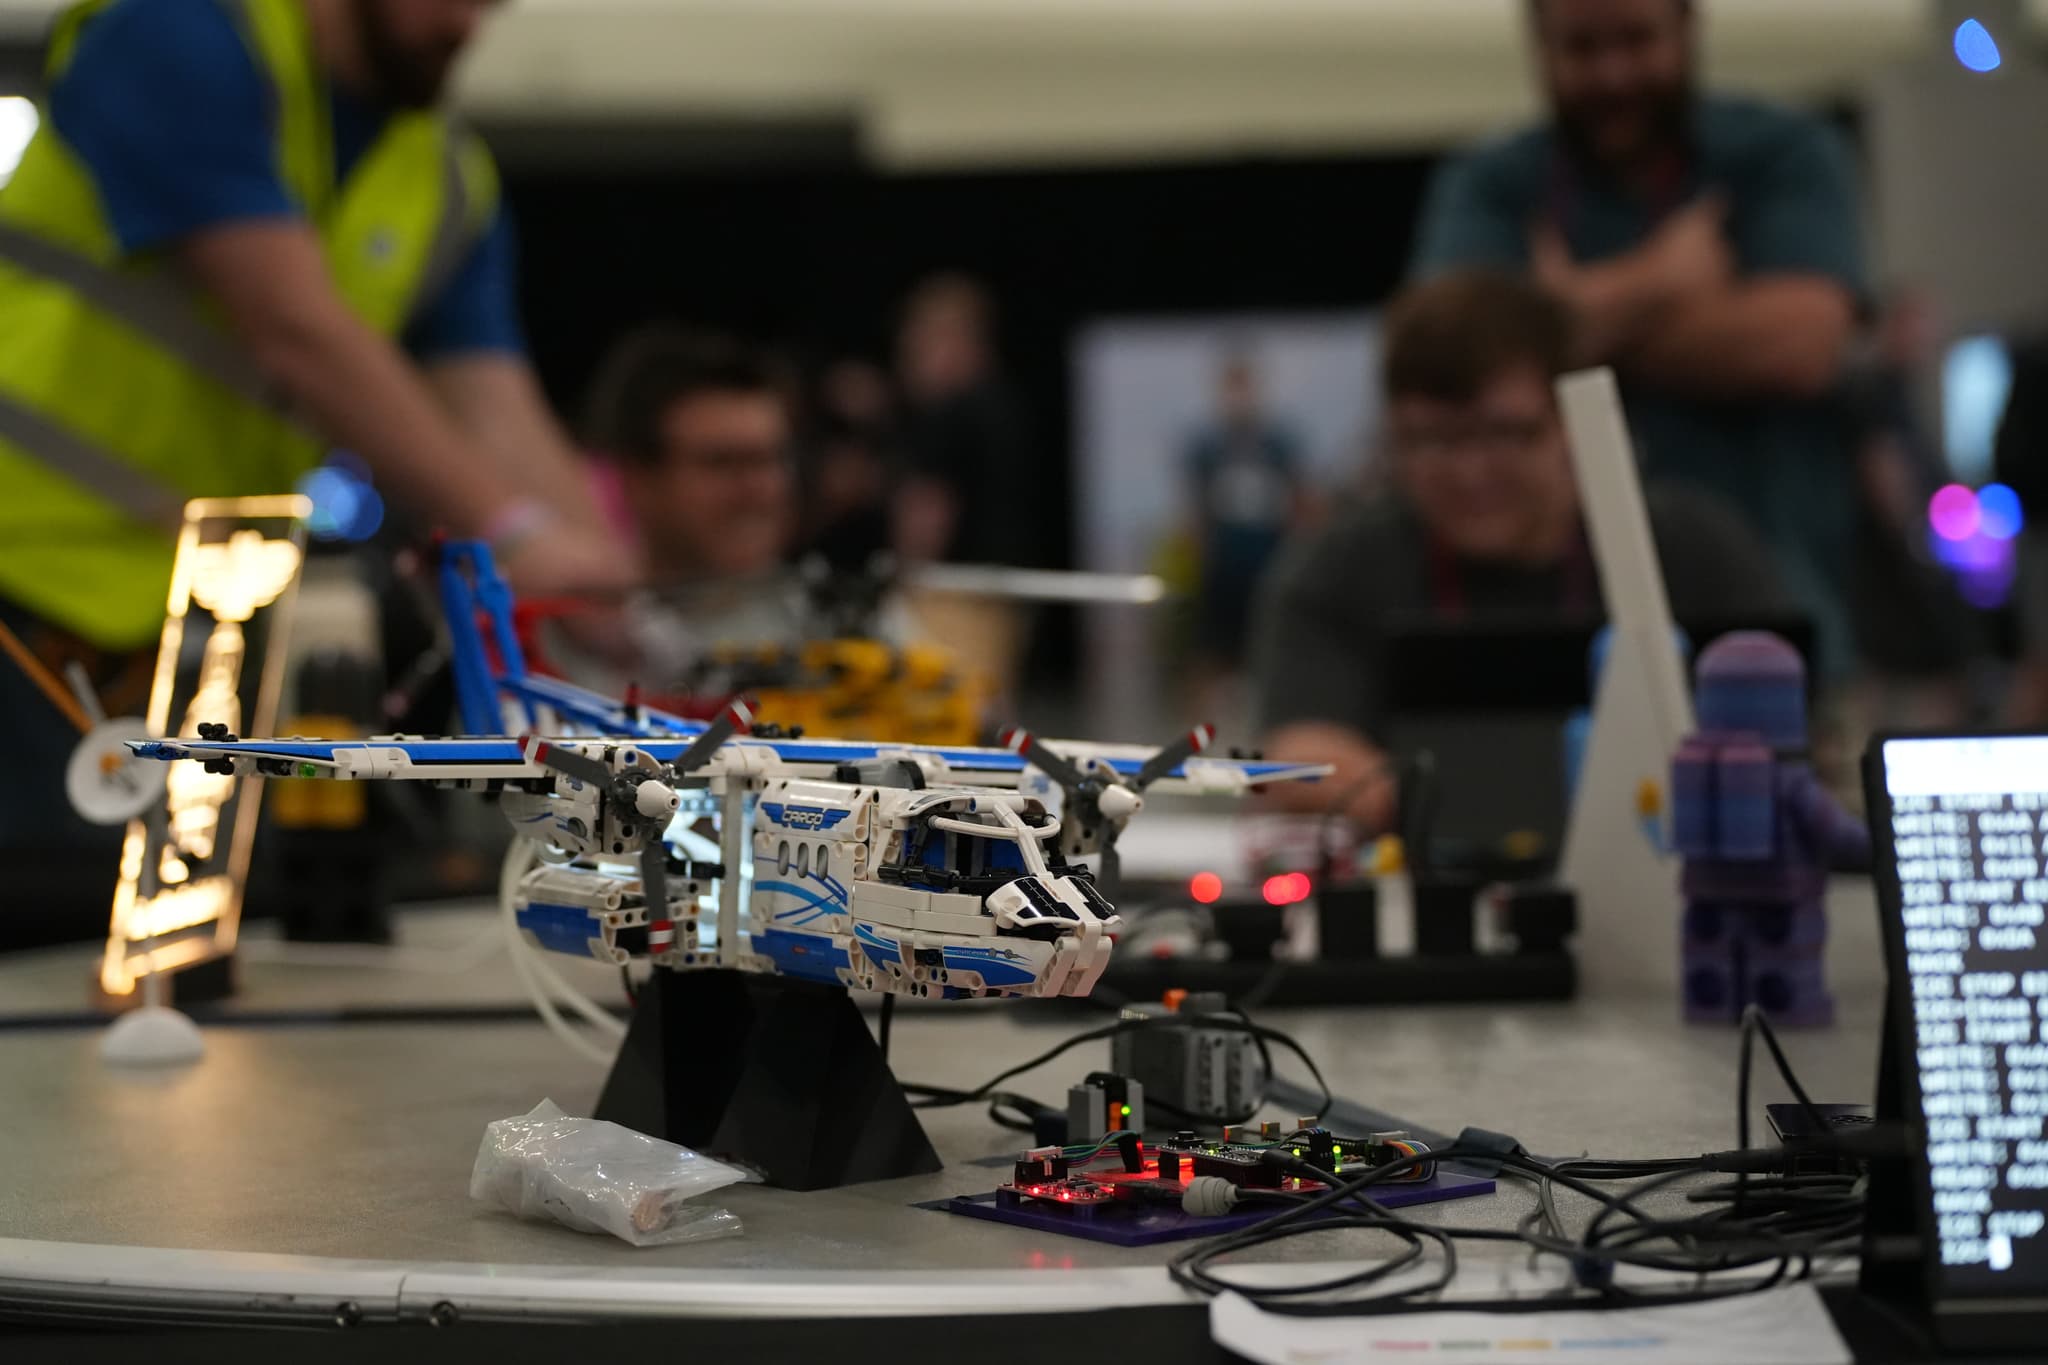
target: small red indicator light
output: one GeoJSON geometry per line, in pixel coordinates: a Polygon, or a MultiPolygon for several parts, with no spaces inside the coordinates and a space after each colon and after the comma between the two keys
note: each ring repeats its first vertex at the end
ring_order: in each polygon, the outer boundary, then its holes
{"type": "Polygon", "coordinates": [[[1276,906],[1291,905],[1308,899],[1313,889],[1310,878],[1304,873],[1294,872],[1268,877],[1263,885],[1263,897],[1268,904],[1276,906]]]}
{"type": "Polygon", "coordinates": [[[1194,875],[1189,882],[1189,896],[1198,903],[1206,905],[1213,904],[1221,898],[1224,888],[1222,878],[1214,872],[1204,871],[1194,875]]]}

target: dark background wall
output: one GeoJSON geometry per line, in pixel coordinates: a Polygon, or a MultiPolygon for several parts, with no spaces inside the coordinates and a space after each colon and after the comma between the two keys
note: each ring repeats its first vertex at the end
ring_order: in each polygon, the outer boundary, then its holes
{"type": "Polygon", "coordinates": [[[814,164],[773,171],[648,166],[598,173],[578,171],[549,156],[524,166],[515,139],[504,139],[508,190],[522,233],[524,305],[535,359],[556,403],[573,414],[604,345],[636,322],[676,316],[787,344],[800,359],[816,362],[846,350],[885,358],[893,310],[908,285],[933,268],[962,268],[987,282],[999,304],[1002,349],[1035,417],[1047,464],[1035,512],[1048,528],[1047,563],[1066,563],[1069,540],[1068,338],[1079,326],[1101,315],[1355,306],[1384,299],[1399,282],[1429,164],[1424,158],[1248,161],[1149,169],[889,176],[814,164]]]}

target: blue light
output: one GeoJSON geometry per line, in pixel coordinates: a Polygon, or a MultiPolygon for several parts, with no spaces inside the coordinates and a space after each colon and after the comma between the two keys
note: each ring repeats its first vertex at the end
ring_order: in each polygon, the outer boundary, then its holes
{"type": "Polygon", "coordinates": [[[327,464],[311,471],[299,481],[298,491],[310,499],[313,506],[307,521],[308,530],[314,537],[325,540],[362,541],[374,534],[382,524],[384,509],[381,497],[371,485],[340,464],[327,464]]]}
{"type": "Polygon", "coordinates": [[[1959,62],[1967,69],[1979,73],[1988,73],[2000,68],[2002,57],[1995,38],[1981,22],[1975,19],[1968,19],[1957,27],[1954,37],[1954,51],[1959,62]]]}
{"type": "Polygon", "coordinates": [[[2019,496],[2008,486],[1994,482],[1978,490],[1977,497],[1980,513],[1980,527],[1982,534],[1994,540],[2007,541],[2017,536],[2024,527],[2024,517],[2019,496]]]}
{"type": "Polygon", "coordinates": [[[2012,385],[2012,363],[2009,347],[1996,335],[1975,335],[1955,341],[1942,360],[1942,419],[1945,451],[1949,468],[1958,480],[1972,485],[1989,479],[1992,471],[1996,433],[2005,410],[2012,385]]]}

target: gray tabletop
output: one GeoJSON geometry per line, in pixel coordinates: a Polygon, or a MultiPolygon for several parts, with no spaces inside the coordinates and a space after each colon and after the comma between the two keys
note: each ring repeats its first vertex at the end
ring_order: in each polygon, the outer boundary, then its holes
{"type": "MultiPolygon", "coordinates": [[[[949,1167],[940,1174],[806,1195],[744,1186],[718,1196],[746,1223],[741,1238],[654,1250],[521,1221],[469,1201],[466,1182],[485,1124],[550,1097],[573,1112],[589,1112],[603,1075],[534,1022],[310,1024],[208,1028],[206,1058],[189,1068],[137,1076],[103,1066],[91,1028],[0,1031],[0,1133],[10,1177],[0,1184],[0,1238],[441,1263],[744,1270],[781,1274],[1159,1266],[1171,1248],[1122,1249],[917,1210],[914,1202],[993,1187],[1002,1172],[969,1163],[1019,1146],[976,1106],[930,1112],[926,1126],[949,1167]]],[[[1536,1153],[1638,1156],[1696,1153],[1735,1145],[1735,1033],[1681,1025],[1667,1001],[1615,999],[1570,1004],[1264,1012],[1261,1021],[1296,1035],[1340,1095],[1442,1132],[1474,1125],[1514,1134],[1536,1153]]],[[[403,954],[301,954],[253,943],[244,968],[243,1005],[254,1008],[519,1000],[504,957],[475,958],[490,929],[487,917],[452,912],[411,918],[403,954]]],[[[893,1066],[904,1079],[964,1088],[1098,1020],[1071,1011],[1002,1005],[903,1011],[895,1025],[893,1066]]],[[[1788,1037],[1790,1057],[1816,1099],[1868,1101],[1874,1086],[1880,1002],[1868,946],[1853,939],[1836,981],[1842,1016],[1833,1028],[1788,1037]]],[[[0,963],[0,1012],[78,1007],[90,955],[59,950],[0,963]]],[[[1422,1209],[1418,1216],[1450,1224],[1508,1226],[1531,1205],[1527,1190],[1504,1182],[1501,1194],[1422,1209]]],[[[1106,1058],[1106,1043],[1092,1043],[1010,1084],[1049,1101],[1106,1058]]],[[[1287,1257],[1372,1256],[1360,1234],[1328,1233],[1291,1243],[1287,1257]]],[[[1785,1097],[1768,1071],[1759,1074],[1756,1104],[1785,1097]]],[[[578,978],[591,990],[617,989],[616,977],[597,971],[578,978]]],[[[1476,1244],[1471,1257],[1515,1257],[1515,1247],[1476,1244]]]]}

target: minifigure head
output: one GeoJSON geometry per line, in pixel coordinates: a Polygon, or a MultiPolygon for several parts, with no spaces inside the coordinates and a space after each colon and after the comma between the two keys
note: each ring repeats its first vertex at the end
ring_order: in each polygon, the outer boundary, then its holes
{"type": "Polygon", "coordinates": [[[780,564],[792,533],[795,511],[791,417],[781,377],[766,357],[728,338],[659,324],[628,337],[605,364],[595,388],[591,422],[593,444],[619,462],[626,499],[637,521],[649,560],[659,575],[743,578],[763,573],[780,564]]]}
{"type": "Polygon", "coordinates": [[[1763,631],[1744,631],[1723,635],[1700,654],[1695,677],[1696,722],[1703,732],[1755,732],[1776,750],[1797,752],[1807,747],[1805,665],[1798,651],[1781,637],[1763,631]]]}
{"type": "Polygon", "coordinates": [[[1578,531],[1578,504],[1574,476],[1552,385],[1570,363],[1571,323],[1563,307],[1533,285],[1504,272],[1472,270],[1445,274],[1405,292],[1388,310],[1383,365],[1393,477],[1430,539],[1462,559],[1544,568],[1564,560],[1578,531]]]}

